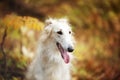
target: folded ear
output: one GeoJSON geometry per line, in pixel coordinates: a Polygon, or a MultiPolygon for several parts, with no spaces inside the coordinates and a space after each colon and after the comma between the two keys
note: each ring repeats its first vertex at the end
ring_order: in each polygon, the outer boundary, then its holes
{"type": "Polygon", "coordinates": [[[49,24],[51,24],[55,21],[51,18],[47,19],[45,22],[45,26],[44,33],[46,34],[46,38],[49,38],[51,36],[52,32],[52,25],[49,24]]]}
{"type": "Polygon", "coordinates": [[[45,27],[49,25],[49,24],[53,24],[52,23],[50,20],[46,20],[45,23],[45,27]]]}
{"type": "Polygon", "coordinates": [[[50,32],[52,27],[53,26],[49,25],[53,23],[53,19],[51,18],[50,18],[46,20],[45,23],[45,31],[50,32]]]}
{"type": "Polygon", "coordinates": [[[55,20],[51,18],[47,19],[45,22],[45,26],[47,26],[55,22],[55,20]]]}

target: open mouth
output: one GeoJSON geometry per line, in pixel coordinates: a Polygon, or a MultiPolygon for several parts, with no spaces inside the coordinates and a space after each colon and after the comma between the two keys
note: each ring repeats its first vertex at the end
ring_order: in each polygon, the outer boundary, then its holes
{"type": "Polygon", "coordinates": [[[68,51],[63,48],[60,43],[56,42],[58,43],[56,43],[59,50],[63,59],[65,63],[69,63],[70,59],[69,54],[68,56],[68,51]]]}

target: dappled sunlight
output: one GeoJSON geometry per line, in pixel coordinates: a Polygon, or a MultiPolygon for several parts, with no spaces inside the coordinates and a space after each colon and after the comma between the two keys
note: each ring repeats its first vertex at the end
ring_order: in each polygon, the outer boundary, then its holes
{"type": "MultiPolygon", "coordinates": [[[[21,29],[26,29],[24,28],[23,27],[28,27],[32,29],[37,30],[39,31],[43,29],[44,25],[44,24],[37,19],[32,17],[26,16],[22,17],[15,14],[8,14],[10,15],[6,15],[3,19],[4,20],[1,20],[2,25],[6,26],[7,27],[13,27],[17,29],[21,27],[22,27],[21,29]]],[[[24,31],[25,30],[23,30],[23,31],[24,31]]]]}
{"type": "Polygon", "coordinates": [[[79,43],[77,40],[77,44],[74,52],[75,54],[74,53],[75,57],[78,57],[76,58],[80,60],[84,59],[88,52],[89,48],[90,45],[89,45],[83,41],[79,41],[79,43]]]}
{"type": "MultiPolygon", "coordinates": [[[[118,40],[114,41],[115,37],[114,38],[112,37],[113,35],[109,34],[110,35],[105,35],[104,32],[100,31],[97,29],[90,29],[86,31],[85,29],[81,29],[83,30],[78,30],[76,31],[81,31],[80,34],[76,34],[77,38],[76,39],[77,43],[76,45],[76,49],[74,53],[77,62],[74,62],[76,69],[73,68],[73,79],[76,80],[83,79],[88,80],[88,79],[92,80],[96,80],[96,79],[100,80],[105,78],[108,79],[109,79],[113,78],[116,74],[117,73],[118,75],[118,71],[116,71],[117,68],[118,70],[120,66],[119,64],[118,57],[118,53],[116,53],[116,49],[118,52],[118,48],[117,47],[119,42],[118,40]],[[109,75],[109,73],[111,74],[113,75],[109,75]],[[114,48],[113,46],[114,44],[114,48]],[[107,78],[106,77],[107,75],[107,78]]],[[[116,33],[116,38],[118,38],[117,35],[116,33]]],[[[78,33],[80,32],[75,32],[78,33]]],[[[115,33],[114,35],[115,36],[115,33]]]]}
{"type": "Polygon", "coordinates": [[[56,18],[67,17],[73,30],[75,34],[74,34],[76,42],[75,46],[75,50],[73,54],[75,57],[73,61],[73,65],[71,75],[72,73],[72,80],[120,80],[120,26],[120,1],[118,0],[104,0],[100,1],[92,0],[77,0],[73,1],[73,0],[68,1],[60,0],[52,0],[48,1],[40,0],[13,0],[13,2],[15,1],[13,7],[8,5],[8,3],[12,1],[6,2],[9,0],[3,0],[1,1],[0,2],[0,80],[22,80],[24,79],[27,68],[35,54],[35,52],[40,34],[44,27],[44,20],[47,18],[51,17],[56,18]]]}

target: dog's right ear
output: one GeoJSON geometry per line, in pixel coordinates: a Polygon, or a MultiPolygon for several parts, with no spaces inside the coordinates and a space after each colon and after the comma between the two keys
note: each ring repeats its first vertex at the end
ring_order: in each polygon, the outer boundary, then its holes
{"type": "Polygon", "coordinates": [[[51,24],[52,24],[52,22],[48,20],[46,20],[45,23],[45,27],[51,24]]]}
{"type": "Polygon", "coordinates": [[[52,27],[51,26],[52,22],[53,24],[53,19],[50,18],[46,20],[45,23],[45,31],[50,32],[52,27]]]}
{"type": "Polygon", "coordinates": [[[45,22],[45,26],[47,26],[53,23],[55,21],[51,18],[47,19],[45,22]]]}
{"type": "Polygon", "coordinates": [[[52,32],[52,28],[51,24],[55,22],[54,21],[52,18],[50,18],[46,20],[45,23],[45,30],[46,38],[50,37],[52,32]]]}

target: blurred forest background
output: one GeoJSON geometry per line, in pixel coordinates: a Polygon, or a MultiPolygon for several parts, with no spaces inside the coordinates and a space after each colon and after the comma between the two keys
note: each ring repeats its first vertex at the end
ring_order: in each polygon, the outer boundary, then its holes
{"type": "Polygon", "coordinates": [[[71,74],[72,74],[72,80],[120,80],[120,0],[0,0],[0,80],[22,80],[24,79],[24,75],[28,65],[30,63],[35,51],[39,34],[42,30],[44,26],[44,20],[50,17],[56,18],[67,17],[69,20],[75,33],[76,42],[77,42],[76,46],[76,50],[74,52],[75,58],[76,56],[74,63],[73,61],[73,66],[71,74]]]}

